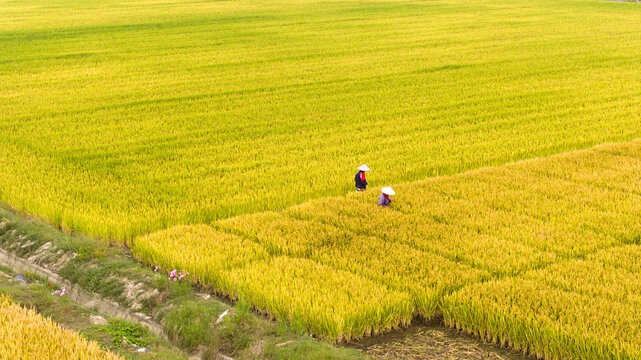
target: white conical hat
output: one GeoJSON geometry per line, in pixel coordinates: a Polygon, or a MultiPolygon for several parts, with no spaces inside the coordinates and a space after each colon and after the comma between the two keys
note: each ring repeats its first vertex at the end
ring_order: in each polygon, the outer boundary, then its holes
{"type": "Polygon", "coordinates": [[[385,187],[381,189],[382,193],[383,193],[390,196],[393,195],[395,195],[395,191],[390,187],[385,187]]]}
{"type": "Polygon", "coordinates": [[[364,164],[360,166],[359,165],[358,170],[367,172],[372,170],[366,165],[364,164]]]}

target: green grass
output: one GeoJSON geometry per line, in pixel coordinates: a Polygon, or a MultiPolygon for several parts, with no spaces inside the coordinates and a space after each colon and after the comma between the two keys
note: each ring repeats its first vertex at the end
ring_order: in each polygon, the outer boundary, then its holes
{"type": "Polygon", "coordinates": [[[580,148],[608,141],[628,140],[640,135],[641,73],[638,28],[641,10],[637,5],[590,0],[372,1],[167,1],[155,0],[113,1],[66,0],[59,2],[2,0],[0,4],[0,178],[0,199],[18,210],[29,212],[65,229],[119,241],[179,223],[202,223],[243,213],[282,208],[314,198],[343,194],[352,188],[354,168],[364,162],[374,169],[369,180],[375,184],[396,183],[580,148]]]}
{"type": "Polygon", "coordinates": [[[225,311],[224,304],[212,302],[199,302],[192,300],[181,301],[180,306],[170,307],[160,314],[165,332],[184,349],[194,350],[201,344],[208,344],[217,346],[217,334],[211,324],[215,323],[219,315],[225,311]]]}
{"type": "Polygon", "coordinates": [[[341,359],[352,360],[361,359],[362,355],[347,349],[339,349],[333,348],[328,344],[324,344],[319,346],[311,339],[309,339],[285,345],[287,346],[278,347],[276,342],[270,342],[266,347],[264,353],[264,359],[296,359],[319,360],[341,359]]]}
{"type": "Polygon", "coordinates": [[[104,328],[104,331],[113,337],[113,345],[116,347],[122,347],[122,341],[124,340],[131,344],[134,344],[140,347],[144,347],[148,345],[147,338],[151,335],[148,329],[139,324],[131,323],[118,319],[114,319],[109,322],[109,325],[104,328]]]}

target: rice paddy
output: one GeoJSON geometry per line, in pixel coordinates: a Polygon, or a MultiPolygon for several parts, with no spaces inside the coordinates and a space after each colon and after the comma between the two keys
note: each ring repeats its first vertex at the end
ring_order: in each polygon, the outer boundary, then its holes
{"type": "Polygon", "coordinates": [[[429,320],[442,311],[446,323],[504,345],[545,358],[628,359],[638,358],[639,298],[640,245],[641,184],[635,178],[641,170],[641,141],[604,146],[582,151],[397,185],[397,197],[392,209],[376,208],[377,191],[315,200],[277,212],[264,212],[215,221],[208,227],[202,225],[173,228],[135,239],[133,250],[138,259],[167,268],[182,267],[196,274],[199,282],[231,297],[248,297],[260,311],[304,324],[308,329],[332,341],[349,341],[407,325],[414,314],[429,320]],[[340,275],[349,288],[370,288],[372,283],[382,289],[350,294],[347,299],[338,295],[349,292],[334,283],[338,272],[349,272],[351,276],[340,275]],[[372,314],[368,304],[372,296],[378,297],[380,313],[372,314]],[[319,318],[332,315],[324,332],[318,332],[319,318]],[[306,268],[314,263],[315,269],[289,276],[279,275],[306,268]],[[354,326],[344,327],[344,322],[362,314],[354,326]],[[299,301],[307,305],[304,312],[293,310],[299,301]],[[350,315],[340,313],[351,307],[350,315]]]}
{"type": "Polygon", "coordinates": [[[313,335],[335,342],[348,342],[408,325],[416,315],[429,320],[441,314],[448,325],[547,359],[634,359],[639,357],[638,281],[641,198],[641,111],[641,8],[636,4],[588,0],[478,1],[444,0],[332,1],[294,0],[257,1],[65,0],[59,2],[0,0],[0,202],[67,230],[131,248],[139,261],[166,269],[185,269],[196,276],[200,284],[228,297],[247,299],[257,310],[276,318],[300,322],[313,335]],[[355,194],[352,181],[356,167],[364,162],[371,167],[369,191],[355,194]],[[376,207],[379,187],[392,184],[398,193],[391,209],[376,207]]]}
{"type": "Polygon", "coordinates": [[[14,208],[35,215],[64,229],[123,243],[138,235],[180,224],[203,223],[246,213],[280,209],[316,198],[343,195],[351,189],[356,165],[370,164],[373,183],[399,183],[587,147],[605,142],[630,140],[641,135],[641,80],[639,26],[641,11],[636,4],[619,4],[588,0],[554,1],[331,1],[170,1],[152,0],[64,1],[58,2],[1,0],[0,11],[0,199],[14,208]]]}

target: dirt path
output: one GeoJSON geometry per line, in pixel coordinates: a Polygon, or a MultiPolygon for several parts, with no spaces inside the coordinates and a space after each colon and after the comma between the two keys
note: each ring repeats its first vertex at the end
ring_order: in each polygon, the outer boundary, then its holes
{"type": "Polygon", "coordinates": [[[515,352],[484,343],[478,339],[455,330],[445,328],[438,320],[428,323],[417,321],[408,328],[390,333],[385,335],[368,338],[353,345],[358,349],[375,359],[385,360],[396,359],[473,360],[525,360],[532,359],[515,352]]]}

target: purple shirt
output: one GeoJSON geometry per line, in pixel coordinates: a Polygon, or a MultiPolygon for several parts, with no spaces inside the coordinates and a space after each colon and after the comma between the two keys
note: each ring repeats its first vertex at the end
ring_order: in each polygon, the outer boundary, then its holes
{"type": "Polygon", "coordinates": [[[392,200],[384,194],[381,194],[378,201],[378,206],[382,206],[387,207],[389,206],[392,200]]]}

